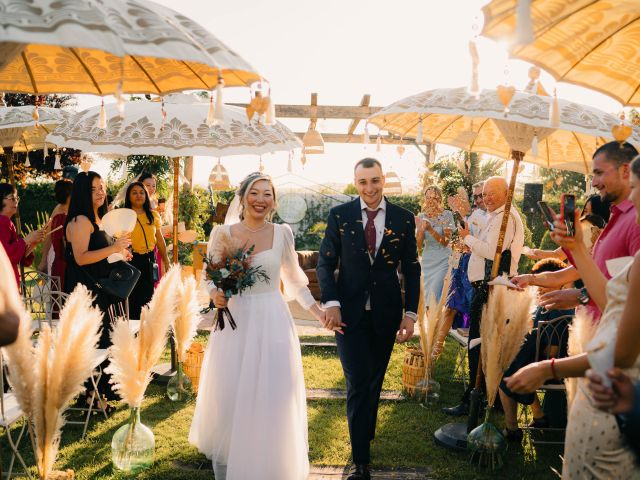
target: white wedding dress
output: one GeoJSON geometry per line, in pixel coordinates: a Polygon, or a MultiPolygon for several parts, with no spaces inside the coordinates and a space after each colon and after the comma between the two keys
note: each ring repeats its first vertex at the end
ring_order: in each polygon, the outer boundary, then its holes
{"type": "MultiPolygon", "coordinates": [[[[241,295],[232,297],[229,302],[229,308],[237,325],[234,331],[226,321],[225,329],[212,332],[203,362],[195,411],[188,440],[212,461],[216,480],[305,480],[309,473],[306,399],[300,347],[294,323],[280,289],[282,280],[287,296],[294,298],[305,308],[310,308],[315,302],[309,290],[307,277],[299,266],[292,232],[289,226],[275,224],[272,248],[253,255],[253,265],[263,267],[270,279],[269,283],[259,282],[241,295]]],[[[212,230],[208,251],[212,249],[219,234],[229,234],[229,225],[224,225],[212,230]]]]}

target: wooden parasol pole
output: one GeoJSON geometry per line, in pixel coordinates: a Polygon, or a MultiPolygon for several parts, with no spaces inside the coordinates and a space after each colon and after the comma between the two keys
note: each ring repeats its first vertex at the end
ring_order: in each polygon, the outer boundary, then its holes
{"type": "Polygon", "coordinates": [[[173,157],[174,176],[173,181],[173,263],[178,264],[178,220],[179,198],[179,182],[180,170],[179,157],[173,157]]]}

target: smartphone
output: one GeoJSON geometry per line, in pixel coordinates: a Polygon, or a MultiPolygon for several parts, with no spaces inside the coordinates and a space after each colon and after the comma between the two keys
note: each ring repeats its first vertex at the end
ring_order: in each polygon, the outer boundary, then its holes
{"type": "Polygon", "coordinates": [[[567,230],[567,236],[575,236],[575,207],[576,207],[574,194],[562,194],[561,199],[561,221],[565,223],[567,230]]]}
{"type": "Polygon", "coordinates": [[[554,221],[555,213],[548,205],[545,201],[538,201],[537,204],[542,215],[545,223],[549,231],[554,231],[554,221]]]}

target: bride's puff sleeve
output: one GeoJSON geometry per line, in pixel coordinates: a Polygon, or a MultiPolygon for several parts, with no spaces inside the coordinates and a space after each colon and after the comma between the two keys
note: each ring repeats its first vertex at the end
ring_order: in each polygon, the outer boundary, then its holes
{"type": "Polygon", "coordinates": [[[203,267],[205,270],[203,273],[201,286],[205,289],[211,298],[213,298],[211,293],[216,291],[216,288],[213,282],[208,280],[206,273],[206,264],[207,264],[212,255],[216,254],[216,244],[219,238],[219,233],[222,227],[218,226],[214,226],[210,234],[209,240],[207,245],[206,256],[203,267]]]}
{"type": "Polygon", "coordinates": [[[295,298],[303,308],[308,309],[316,302],[308,288],[308,279],[298,262],[298,257],[295,248],[293,233],[289,225],[283,224],[278,228],[282,228],[284,246],[282,256],[281,278],[283,282],[286,295],[291,298],[295,298]]]}

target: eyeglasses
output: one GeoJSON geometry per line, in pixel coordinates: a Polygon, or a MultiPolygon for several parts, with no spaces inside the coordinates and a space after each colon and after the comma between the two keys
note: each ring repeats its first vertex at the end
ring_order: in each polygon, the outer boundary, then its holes
{"type": "Polygon", "coordinates": [[[11,195],[4,197],[7,200],[12,200],[16,202],[19,202],[19,196],[17,195],[11,195]]]}

